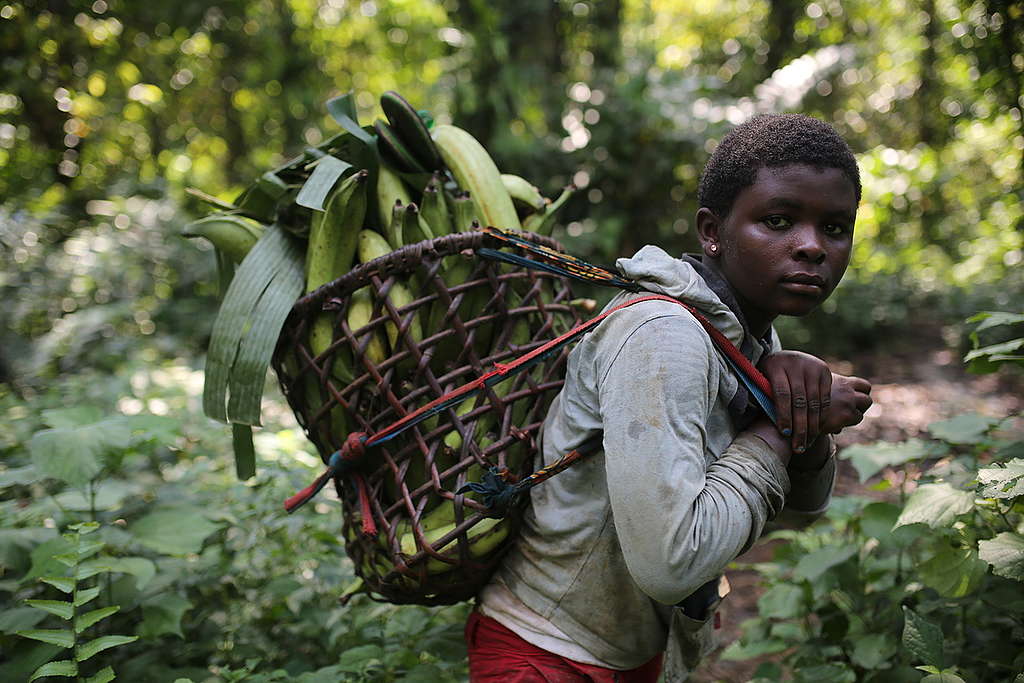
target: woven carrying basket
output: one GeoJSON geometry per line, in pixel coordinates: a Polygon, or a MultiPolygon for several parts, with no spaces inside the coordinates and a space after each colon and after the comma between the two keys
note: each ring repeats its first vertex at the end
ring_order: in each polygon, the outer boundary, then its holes
{"type": "MultiPolygon", "coordinates": [[[[272,362],[293,412],[326,463],[351,432],[374,434],[432,400],[537,347],[580,323],[567,280],[557,275],[503,265],[474,255],[478,247],[501,247],[481,232],[464,232],[409,245],[362,265],[296,302],[282,332],[272,362]],[[334,338],[326,349],[315,354],[309,342],[311,327],[320,316],[330,316],[334,338]],[[369,323],[351,330],[349,310],[356,292],[373,302],[369,323]],[[405,286],[414,300],[396,308],[390,295],[397,283],[405,286]]],[[[479,591],[514,537],[520,516],[518,512],[498,521],[487,517],[485,507],[473,498],[453,493],[469,481],[477,481],[491,467],[506,469],[513,481],[532,472],[535,439],[551,400],[563,384],[567,348],[541,363],[423,422],[381,445],[368,448],[355,474],[334,479],[343,506],[342,527],[347,553],[370,595],[393,603],[448,604],[471,598],[479,591]],[[366,533],[368,520],[377,533],[366,533]],[[360,485],[367,500],[360,501],[360,485]]],[[[558,249],[555,240],[523,232],[528,240],[558,249]]]]}

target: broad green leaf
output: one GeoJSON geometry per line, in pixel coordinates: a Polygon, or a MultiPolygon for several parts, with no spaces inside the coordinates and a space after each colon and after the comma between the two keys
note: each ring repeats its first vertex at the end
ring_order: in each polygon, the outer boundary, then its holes
{"type": "Polygon", "coordinates": [[[374,142],[373,137],[359,126],[356,113],[355,99],[352,91],[333,98],[326,102],[326,109],[333,119],[347,132],[355,137],[367,146],[373,146],[374,142]]]}
{"type": "Polygon", "coordinates": [[[39,678],[50,676],[70,677],[74,677],[78,675],[78,671],[77,662],[70,660],[60,660],[46,663],[37,669],[29,679],[29,683],[39,678]]]}
{"type": "Polygon", "coordinates": [[[103,418],[103,411],[96,405],[83,404],[69,407],[45,409],[40,412],[40,416],[43,423],[50,427],[60,429],[77,427],[94,423],[103,418]]]}
{"type": "Polygon", "coordinates": [[[29,599],[24,602],[32,607],[40,609],[55,615],[65,620],[71,619],[74,614],[74,607],[71,602],[52,600],[41,600],[29,599]]]}
{"type": "Polygon", "coordinates": [[[945,482],[920,485],[910,496],[896,523],[896,527],[916,523],[923,523],[935,528],[950,527],[958,516],[970,512],[974,506],[974,493],[957,489],[945,482]]]}
{"type": "Polygon", "coordinates": [[[164,634],[172,634],[184,639],[184,634],[181,628],[181,620],[185,613],[193,607],[190,601],[176,593],[169,592],[147,601],[142,605],[143,621],[138,632],[141,637],[149,639],[156,638],[164,634]]]}
{"type": "Polygon", "coordinates": [[[992,539],[979,541],[979,558],[992,565],[994,574],[1024,582],[1024,536],[1013,532],[1002,532],[992,539]]]}
{"type": "Polygon", "coordinates": [[[94,675],[86,679],[83,683],[108,683],[116,678],[113,668],[109,666],[102,669],[94,675]]]}
{"type": "Polygon", "coordinates": [[[918,439],[910,439],[898,443],[878,442],[871,444],[859,444],[851,446],[839,452],[839,457],[850,461],[858,473],[862,484],[886,467],[902,465],[908,462],[935,457],[942,454],[945,449],[939,444],[931,443],[918,439]]]}
{"type": "Polygon", "coordinates": [[[173,555],[183,555],[200,552],[205,539],[220,528],[206,518],[197,507],[185,506],[160,508],[132,524],[128,529],[140,543],[158,552],[173,555]]]}
{"type": "Polygon", "coordinates": [[[207,357],[203,401],[204,412],[210,417],[226,423],[230,421],[254,425],[259,425],[259,401],[270,357],[260,366],[266,339],[275,344],[284,319],[279,312],[282,300],[292,296],[283,315],[302,291],[304,255],[297,242],[276,224],[269,227],[239,266],[224,298],[213,326],[207,357]],[[233,393],[247,387],[256,392],[256,397],[228,397],[229,387],[233,393]],[[242,342],[251,336],[246,357],[242,358],[242,342]],[[293,286],[298,272],[298,287],[293,286]],[[288,274],[279,278],[281,272],[288,274]],[[242,406],[250,412],[241,411],[242,406]]]}
{"type": "Polygon", "coordinates": [[[39,580],[52,586],[63,592],[68,593],[73,592],[77,583],[75,579],[68,577],[49,576],[39,577],[39,580]]]}
{"type": "Polygon", "coordinates": [[[943,542],[934,556],[918,566],[918,571],[921,581],[945,597],[954,598],[964,597],[978,589],[985,577],[988,567],[987,563],[979,559],[978,553],[972,548],[955,549],[943,542]]]}
{"type": "Polygon", "coordinates": [[[79,522],[81,523],[71,524],[68,528],[73,531],[74,531],[80,535],[87,535],[99,530],[100,524],[96,522],[79,522]]]}
{"type": "Polygon", "coordinates": [[[993,360],[1014,360],[1018,359],[1017,351],[1024,349],[1024,338],[1016,338],[1011,340],[981,347],[974,349],[966,354],[964,358],[965,363],[979,358],[987,357],[993,360]]]}
{"type": "Polygon", "coordinates": [[[857,552],[857,547],[853,545],[847,545],[843,547],[826,547],[804,555],[799,561],[794,571],[795,578],[813,581],[831,568],[842,563],[857,552]]]}
{"type": "Polygon", "coordinates": [[[982,497],[1003,499],[1024,496],[1024,459],[1015,458],[1002,467],[991,467],[983,468],[978,471],[979,493],[982,497]]]}
{"type": "Polygon", "coordinates": [[[758,609],[761,617],[780,618],[789,618],[799,616],[803,613],[804,608],[803,603],[804,598],[802,588],[796,585],[779,583],[770,588],[758,599],[758,609]]]}
{"type": "Polygon", "coordinates": [[[980,312],[968,318],[968,322],[981,322],[974,329],[975,333],[997,326],[1011,325],[1024,322],[1024,314],[1011,313],[1000,311],[987,311],[980,312]]]}
{"type": "Polygon", "coordinates": [[[130,574],[136,578],[135,584],[137,589],[141,590],[146,587],[156,574],[156,566],[151,560],[141,557],[103,557],[103,562],[114,572],[130,574]]]}
{"type": "Polygon", "coordinates": [[[927,430],[936,438],[952,444],[973,444],[982,442],[990,429],[1002,421],[998,418],[992,418],[973,413],[954,416],[950,419],[932,423],[928,425],[927,430]]]}
{"type": "Polygon", "coordinates": [[[91,588],[79,590],[75,597],[74,603],[75,607],[84,605],[96,598],[99,594],[101,589],[98,585],[91,588]]]}
{"type": "Polygon", "coordinates": [[[867,669],[885,668],[888,664],[889,659],[897,653],[897,647],[890,635],[882,633],[871,633],[873,634],[862,635],[852,638],[853,646],[850,658],[855,665],[867,669]]]}
{"type": "Polygon", "coordinates": [[[297,205],[320,211],[324,210],[324,202],[334,187],[345,172],[353,168],[351,164],[332,155],[325,155],[315,162],[314,170],[307,179],[295,199],[297,205]]]}
{"type": "Polygon", "coordinates": [[[373,644],[365,644],[356,646],[347,650],[340,655],[338,662],[338,666],[344,671],[354,673],[362,672],[369,664],[379,661],[385,656],[383,650],[379,645],[373,644]]]}
{"type": "Polygon", "coordinates": [[[893,527],[900,514],[900,509],[898,505],[886,502],[877,502],[865,506],[859,520],[861,531],[867,536],[879,539],[887,538],[891,535],[893,527]]]}
{"type": "Polygon", "coordinates": [[[27,584],[44,575],[52,575],[61,574],[67,569],[56,557],[73,551],[74,543],[61,536],[49,540],[35,547],[30,554],[32,564],[27,574],[21,578],[21,582],[27,584]]]}
{"type": "Polygon", "coordinates": [[[85,489],[68,489],[55,496],[57,503],[66,510],[85,512],[92,510],[115,510],[121,507],[124,500],[129,496],[136,495],[140,492],[139,486],[128,482],[117,480],[97,480],[94,484],[95,489],[90,497],[85,489]]]}
{"type": "Polygon", "coordinates": [[[58,479],[72,486],[84,486],[101,471],[103,464],[101,458],[107,454],[121,451],[129,447],[137,435],[156,430],[166,432],[170,425],[180,424],[171,418],[149,415],[116,415],[88,424],[41,430],[33,434],[28,444],[33,463],[40,476],[58,479]]]}
{"type": "Polygon", "coordinates": [[[69,648],[74,646],[75,642],[74,634],[71,630],[63,629],[34,629],[30,630],[17,632],[17,635],[39,641],[51,644],[56,645],[62,648],[69,648]]]}
{"type": "Polygon", "coordinates": [[[252,312],[249,329],[241,340],[231,373],[227,411],[228,418],[231,422],[253,425],[260,424],[261,399],[271,358],[281,331],[295,301],[303,292],[305,278],[304,271],[305,256],[296,239],[288,239],[285,244],[286,257],[257,301],[252,312]]]}
{"type": "Polygon", "coordinates": [[[17,485],[27,485],[38,481],[41,477],[33,465],[28,465],[20,467],[7,468],[0,472],[0,490],[2,490],[17,485]]]}
{"type": "Polygon", "coordinates": [[[0,612],[0,633],[7,634],[12,634],[18,631],[31,629],[41,622],[46,616],[45,612],[29,607],[17,607],[6,609],[0,612]]]}
{"type": "Polygon", "coordinates": [[[943,634],[938,626],[920,616],[908,607],[903,606],[903,610],[905,619],[902,640],[904,646],[910,653],[913,660],[937,666],[941,668],[944,666],[944,655],[943,651],[944,641],[943,634]]]}
{"type": "Polygon", "coordinates": [[[112,605],[87,612],[81,615],[75,619],[75,632],[80,633],[99,621],[111,615],[116,613],[120,610],[120,606],[116,605],[112,605]]]}
{"type": "Polygon", "coordinates": [[[78,662],[86,661],[96,654],[104,650],[133,642],[138,639],[138,636],[107,635],[95,639],[77,648],[75,657],[78,662]]]}

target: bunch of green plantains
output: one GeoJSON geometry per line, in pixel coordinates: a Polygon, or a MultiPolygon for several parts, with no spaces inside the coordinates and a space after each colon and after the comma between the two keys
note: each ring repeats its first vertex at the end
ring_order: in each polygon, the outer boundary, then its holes
{"type": "Polygon", "coordinates": [[[478,256],[480,247],[501,248],[480,226],[495,226],[548,248],[559,248],[550,236],[558,211],[574,190],[570,185],[552,202],[522,177],[502,173],[476,138],[452,125],[437,124],[393,91],[380,97],[386,120],[360,127],[351,94],[328,101],[327,109],[344,131],[262,176],[229,205],[195,191],[219,210],[186,227],[185,236],[206,238],[214,245],[224,298],[213,327],[205,369],[204,410],[211,417],[232,425],[238,475],[246,479],[256,471],[251,427],[259,424],[262,390],[267,368],[272,365],[292,410],[327,466],[325,474],[286,505],[291,511],[332,481],[342,503],[342,533],[360,581],[352,588],[395,603],[447,604],[473,597],[514,534],[518,513],[497,519],[481,501],[457,492],[488,476],[513,483],[532,471],[534,440],[550,401],[562,384],[566,351],[562,350],[499,382],[480,386],[459,403],[449,399],[453,391],[535,349],[578,324],[577,305],[563,276],[513,267],[478,256]]]}

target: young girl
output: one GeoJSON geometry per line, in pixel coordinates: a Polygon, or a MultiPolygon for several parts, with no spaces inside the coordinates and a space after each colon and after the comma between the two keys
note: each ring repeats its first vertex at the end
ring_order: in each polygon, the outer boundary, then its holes
{"type": "MultiPolygon", "coordinates": [[[[711,649],[710,636],[723,569],[757,540],[769,519],[811,520],[827,507],[835,477],[831,434],[859,422],[870,404],[870,385],[863,379],[833,375],[821,360],[805,354],[781,351],[771,324],[777,315],[807,315],[829,296],[847,268],[861,188],[856,163],[847,145],[829,125],[802,115],[759,116],[729,133],[714,152],[701,179],[696,219],[703,255],[677,258],[652,245],[616,265],[650,292],[665,294],[693,305],[765,373],[774,388],[779,428],[763,416],[694,316],[673,302],[648,301],[617,311],[586,336],[570,354],[565,385],[550,407],[540,441],[545,465],[598,436],[604,447],[533,490],[519,540],[483,593],[466,629],[472,682],[595,681],[656,681],[665,661],[667,680],[681,679],[711,649]]],[[[643,294],[622,293],[608,307],[643,294]]]]}

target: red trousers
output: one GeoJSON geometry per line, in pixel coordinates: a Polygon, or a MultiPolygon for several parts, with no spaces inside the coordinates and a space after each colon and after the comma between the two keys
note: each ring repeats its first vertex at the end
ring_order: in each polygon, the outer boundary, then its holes
{"type": "Polygon", "coordinates": [[[470,683],[656,683],[661,670],[662,658],[660,654],[641,666],[627,671],[619,671],[597,666],[579,663],[554,654],[528,643],[496,620],[473,611],[468,620],[465,631],[469,657],[470,683]]]}

